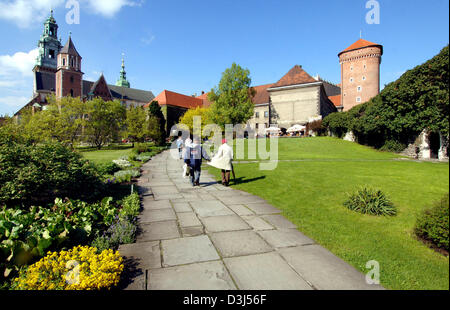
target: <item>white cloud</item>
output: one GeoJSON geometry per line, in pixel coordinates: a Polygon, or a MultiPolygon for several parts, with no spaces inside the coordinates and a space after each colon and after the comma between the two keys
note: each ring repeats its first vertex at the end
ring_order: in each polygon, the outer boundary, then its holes
{"type": "Polygon", "coordinates": [[[32,70],[39,52],[37,48],[27,52],[18,52],[13,55],[0,55],[0,78],[5,77],[9,80],[14,80],[20,77],[32,77],[32,70]]]}
{"type": "Polygon", "coordinates": [[[65,0],[3,0],[0,4],[0,19],[4,19],[10,21],[14,23],[21,28],[26,28],[36,22],[41,22],[50,12],[51,8],[55,8],[61,5],[65,0]]]}
{"type": "Polygon", "coordinates": [[[153,35],[148,35],[150,36],[143,37],[141,38],[141,42],[146,45],[149,45],[154,41],[156,37],[153,35]]]}
{"type": "MultiPolygon", "coordinates": [[[[21,28],[27,28],[37,23],[41,23],[49,14],[50,10],[60,7],[64,12],[68,11],[65,7],[66,0],[1,0],[0,5],[0,18],[14,23],[21,28]]],[[[85,9],[95,14],[101,15],[108,18],[113,18],[124,6],[141,6],[144,0],[79,0],[81,10],[85,9]]]]}
{"type": "Polygon", "coordinates": [[[0,106],[5,105],[9,107],[16,108],[20,108],[22,107],[30,101],[30,99],[29,97],[19,96],[8,96],[4,97],[0,97],[0,106]]]}
{"type": "Polygon", "coordinates": [[[110,18],[114,16],[125,6],[141,6],[142,2],[133,1],[127,0],[87,0],[90,8],[92,9],[95,14],[104,15],[102,16],[110,18]]]}

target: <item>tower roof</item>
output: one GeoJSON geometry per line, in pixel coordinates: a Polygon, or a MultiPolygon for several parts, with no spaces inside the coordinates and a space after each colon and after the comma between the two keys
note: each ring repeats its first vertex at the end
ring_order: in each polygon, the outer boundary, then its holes
{"type": "Polygon", "coordinates": [[[317,80],[312,77],[305,71],[304,71],[300,65],[295,65],[292,69],[275,84],[270,87],[273,88],[282,87],[286,86],[304,84],[317,82],[317,80]]]}
{"type": "MultiPolygon", "coordinates": [[[[343,53],[351,51],[369,47],[380,47],[382,50],[382,45],[371,42],[363,39],[360,39],[354,43],[344,50],[337,55],[339,56],[343,53]]],[[[382,51],[383,53],[383,50],[382,51]]]]}
{"type": "Polygon", "coordinates": [[[69,38],[65,46],[61,49],[60,53],[65,54],[73,55],[76,56],[81,57],[77,51],[74,45],[74,44],[71,39],[71,37],[69,34],[69,38]]]}
{"type": "Polygon", "coordinates": [[[122,56],[122,64],[119,78],[117,82],[116,83],[117,86],[126,87],[130,88],[130,84],[126,77],[126,73],[125,68],[124,59],[122,56]]]}
{"type": "Polygon", "coordinates": [[[51,10],[50,15],[47,19],[45,23],[45,24],[50,23],[56,24],[56,21],[53,16],[53,10],[51,10]]]}

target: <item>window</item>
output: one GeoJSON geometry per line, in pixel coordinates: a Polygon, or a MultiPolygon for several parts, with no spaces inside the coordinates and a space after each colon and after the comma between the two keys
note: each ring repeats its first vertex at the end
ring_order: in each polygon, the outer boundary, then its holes
{"type": "Polygon", "coordinates": [[[362,80],[365,81],[366,79],[365,75],[364,77],[363,75],[362,80]]]}
{"type": "Polygon", "coordinates": [[[353,66],[352,67],[351,65],[350,70],[353,71],[353,66]]]}
{"type": "Polygon", "coordinates": [[[366,69],[366,64],[364,64],[364,69],[366,69]]]}
{"type": "Polygon", "coordinates": [[[74,92],[72,88],[70,91],[70,96],[73,97],[74,96],[74,92]]]}
{"type": "Polygon", "coordinates": [[[269,111],[265,111],[264,113],[264,117],[267,118],[269,117],[269,111]]]}
{"type": "Polygon", "coordinates": [[[257,122],[255,125],[255,129],[259,129],[259,124],[257,122]]]}
{"type": "Polygon", "coordinates": [[[256,112],[255,114],[255,118],[259,118],[259,112],[256,112]]]}
{"type": "Polygon", "coordinates": [[[353,78],[350,78],[350,83],[353,83],[353,78]]]}
{"type": "Polygon", "coordinates": [[[62,59],[63,65],[64,67],[66,64],[66,59],[64,58],[62,59]]]}
{"type": "Polygon", "coordinates": [[[73,83],[74,83],[74,78],[72,75],[70,78],[70,82],[73,83]]]}
{"type": "Polygon", "coordinates": [[[54,59],[55,57],[55,51],[53,50],[49,50],[49,57],[50,59],[54,59]]]}
{"type": "Polygon", "coordinates": [[[356,97],[356,102],[360,103],[361,101],[361,97],[356,97]]]}
{"type": "Polygon", "coordinates": [[[362,86],[358,86],[357,88],[357,92],[361,92],[362,90],[362,86]]]}

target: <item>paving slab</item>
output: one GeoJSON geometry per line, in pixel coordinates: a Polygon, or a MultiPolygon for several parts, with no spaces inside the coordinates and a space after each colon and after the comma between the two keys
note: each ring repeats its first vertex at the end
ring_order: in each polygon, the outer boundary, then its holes
{"type": "Polygon", "coordinates": [[[145,242],[137,243],[132,244],[120,245],[118,250],[121,255],[122,256],[133,261],[140,269],[144,270],[148,269],[161,268],[161,261],[160,248],[159,241],[153,241],[149,242],[145,242]]]}
{"type": "Polygon", "coordinates": [[[231,257],[263,253],[275,250],[265,242],[259,235],[252,231],[234,231],[232,232],[227,232],[215,233],[210,235],[212,241],[218,250],[222,257],[231,257]]]}
{"type": "Polygon", "coordinates": [[[201,220],[204,225],[207,232],[218,232],[231,231],[248,230],[252,228],[240,217],[236,215],[228,215],[224,216],[211,217],[201,218],[201,220]]]}
{"type": "Polygon", "coordinates": [[[173,205],[174,210],[178,213],[188,212],[192,212],[193,211],[189,204],[190,203],[184,202],[174,202],[173,205]]]}
{"type": "Polygon", "coordinates": [[[176,220],[176,215],[173,209],[171,208],[169,209],[147,210],[146,209],[139,215],[138,220],[142,223],[147,223],[160,222],[165,221],[176,220]]]}
{"type": "Polygon", "coordinates": [[[318,245],[310,245],[297,247],[280,249],[279,252],[292,267],[305,279],[313,285],[316,289],[327,290],[375,290],[384,289],[379,285],[370,285],[366,283],[365,276],[360,272],[333,254],[329,251],[318,245]]]}
{"type": "Polygon", "coordinates": [[[149,271],[149,282],[148,289],[151,290],[235,290],[236,288],[222,261],[214,261],[212,262],[206,262],[187,265],[182,266],[172,267],[149,271]]]}
{"type": "Polygon", "coordinates": [[[276,228],[270,224],[259,216],[242,216],[242,217],[253,229],[257,231],[266,230],[272,230],[276,228]]]}
{"type": "Polygon", "coordinates": [[[267,203],[246,203],[245,205],[251,210],[255,213],[259,215],[276,214],[282,213],[280,212],[282,211],[278,209],[271,205],[267,203]]]}
{"type": "Polygon", "coordinates": [[[236,204],[244,204],[246,205],[252,203],[265,203],[265,201],[261,198],[254,196],[238,195],[231,193],[227,193],[230,195],[226,196],[220,196],[219,199],[224,203],[227,205],[236,204]]]}
{"type": "Polygon", "coordinates": [[[241,216],[254,215],[255,213],[243,205],[228,205],[228,206],[232,211],[241,216]]]}
{"type": "Polygon", "coordinates": [[[178,188],[174,185],[170,185],[172,186],[153,186],[151,187],[152,191],[155,195],[162,195],[175,194],[179,193],[179,192],[178,188]]]}
{"type": "Polygon", "coordinates": [[[163,267],[167,267],[207,261],[218,260],[219,256],[208,236],[204,235],[201,236],[191,237],[168,240],[164,240],[161,245],[162,247],[163,262],[162,263],[163,267]]]}
{"type": "Polygon", "coordinates": [[[201,222],[200,221],[197,217],[194,212],[188,212],[190,213],[185,212],[187,213],[179,213],[178,216],[180,227],[191,227],[202,226],[201,222]]]}
{"type": "Polygon", "coordinates": [[[178,228],[176,221],[169,221],[167,222],[159,222],[148,224],[142,224],[138,227],[140,231],[136,239],[138,243],[148,241],[152,241],[168,239],[172,239],[181,237],[178,228]]]}
{"type": "Polygon", "coordinates": [[[144,199],[147,197],[144,197],[142,205],[143,205],[144,210],[152,210],[171,209],[172,207],[172,205],[171,205],[169,200],[164,200],[156,201],[153,199],[144,199]]]}
{"type": "Polygon", "coordinates": [[[194,227],[181,227],[181,230],[183,237],[190,237],[202,235],[206,232],[204,232],[204,227],[202,226],[198,226],[194,227]]]}
{"type": "Polygon", "coordinates": [[[261,217],[263,218],[274,226],[279,229],[295,229],[298,227],[281,215],[265,215],[261,217]]]}
{"type": "Polygon", "coordinates": [[[216,200],[211,200],[213,201],[202,201],[190,202],[191,207],[192,207],[197,214],[201,217],[223,216],[224,215],[233,215],[234,213],[222,203],[220,201],[216,200]]]}
{"type": "Polygon", "coordinates": [[[312,290],[312,287],[303,279],[275,252],[229,258],[224,259],[225,264],[236,283],[239,289],[244,290],[312,290]]]}
{"type": "Polygon", "coordinates": [[[257,233],[272,246],[276,248],[289,247],[311,244],[315,242],[294,228],[289,230],[272,230],[258,231],[257,233]]]}
{"type": "Polygon", "coordinates": [[[162,194],[164,195],[154,194],[155,201],[156,200],[172,200],[170,201],[177,199],[182,199],[183,197],[182,195],[178,193],[179,194],[162,194]]]}

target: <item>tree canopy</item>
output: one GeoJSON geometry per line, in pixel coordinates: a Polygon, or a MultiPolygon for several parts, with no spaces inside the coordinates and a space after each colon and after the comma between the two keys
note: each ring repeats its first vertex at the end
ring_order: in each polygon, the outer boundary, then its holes
{"type": "Polygon", "coordinates": [[[233,125],[246,123],[254,114],[254,106],[252,102],[255,92],[251,85],[250,71],[248,69],[244,69],[235,63],[233,63],[231,67],[224,71],[218,86],[211,90],[210,94],[208,96],[209,101],[214,102],[211,106],[211,120],[217,124],[224,128],[226,124],[233,124],[233,125]]]}

